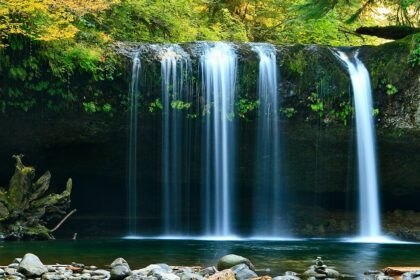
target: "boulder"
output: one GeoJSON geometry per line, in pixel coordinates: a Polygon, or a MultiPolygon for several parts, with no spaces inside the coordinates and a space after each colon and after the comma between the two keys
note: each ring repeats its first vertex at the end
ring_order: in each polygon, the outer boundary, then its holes
{"type": "Polygon", "coordinates": [[[242,263],[231,268],[231,269],[235,274],[235,279],[238,280],[245,280],[258,277],[258,276],[255,272],[250,269],[249,268],[246,264],[242,263]]]}
{"type": "Polygon", "coordinates": [[[218,272],[210,276],[209,276],[208,280],[235,280],[235,275],[233,271],[229,269],[225,269],[225,270],[218,272]]]}
{"type": "Polygon", "coordinates": [[[111,268],[110,275],[112,280],[120,280],[125,278],[130,275],[131,271],[129,266],[127,262],[122,258],[118,258],[112,262],[110,266],[111,268]]]}
{"type": "Polygon", "coordinates": [[[149,272],[148,276],[152,276],[157,278],[159,280],[180,280],[180,277],[176,275],[171,272],[169,272],[165,269],[161,268],[155,268],[149,272]]]}
{"type": "Polygon", "coordinates": [[[43,264],[37,256],[33,254],[29,253],[26,253],[19,265],[17,269],[17,271],[21,273],[27,277],[31,277],[32,278],[41,276],[48,271],[47,267],[43,265],[43,264]]]}
{"type": "Polygon", "coordinates": [[[249,259],[246,258],[238,255],[232,254],[228,254],[230,255],[226,255],[219,259],[217,266],[217,269],[221,271],[221,270],[228,269],[239,264],[246,264],[251,270],[255,271],[255,267],[254,266],[249,259]]]}

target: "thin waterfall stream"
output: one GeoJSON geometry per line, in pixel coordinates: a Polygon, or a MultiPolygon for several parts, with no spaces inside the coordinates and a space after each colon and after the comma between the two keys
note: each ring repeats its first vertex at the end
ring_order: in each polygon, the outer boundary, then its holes
{"type": "Polygon", "coordinates": [[[280,209],[282,202],[281,191],[282,187],[281,183],[280,156],[279,113],[279,109],[278,72],[276,50],[273,45],[260,43],[253,43],[251,46],[252,50],[257,53],[259,60],[258,93],[258,100],[259,104],[257,121],[256,144],[256,158],[254,196],[254,211],[253,226],[254,235],[260,237],[269,237],[273,238],[278,237],[284,232],[284,226],[281,221],[281,213],[280,209]]]}
{"type": "Polygon", "coordinates": [[[357,157],[358,161],[358,178],[359,200],[359,215],[360,233],[358,239],[368,241],[379,241],[385,239],[382,235],[377,172],[377,164],[374,117],[371,87],[369,73],[364,65],[358,57],[358,50],[353,57],[349,57],[348,54],[339,51],[338,56],[346,65],[349,72],[352,85],[356,118],[357,157]]]}
{"type": "Polygon", "coordinates": [[[141,66],[140,53],[137,51],[133,58],[132,65],[132,71],[131,84],[129,92],[129,99],[130,105],[129,112],[129,125],[128,170],[128,199],[129,235],[137,235],[137,210],[138,212],[137,203],[138,198],[137,191],[137,163],[138,151],[137,147],[138,135],[138,111],[139,77],[141,66]]]}

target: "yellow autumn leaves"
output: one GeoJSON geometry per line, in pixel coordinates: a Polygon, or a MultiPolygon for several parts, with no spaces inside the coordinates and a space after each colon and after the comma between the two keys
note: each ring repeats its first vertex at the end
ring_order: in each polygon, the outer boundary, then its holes
{"type": "Polygon", "coordinates": [[[10,34],[21,34],[30,37],[35,40],[50,41],[72,39],[77,34],[78,30],[76,24],[76,20],[85,15],[90,14],[96,17],[109,8],[110,6],[119,2],[119,0],[0,0],[0,38],[3,42],[10,34]]]}

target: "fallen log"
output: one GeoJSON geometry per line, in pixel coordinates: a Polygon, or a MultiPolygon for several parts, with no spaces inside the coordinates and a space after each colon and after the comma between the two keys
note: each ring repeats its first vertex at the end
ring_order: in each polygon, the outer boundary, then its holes
{"type": "Polygon", "coordinates": [[[25,166],[22,161],[24,155],[16,155],[12,157],[16,160],[14,173],[11,179],[7,190],[0,188],[0,238],[8,240],[35,239],[54,239],[52,233],[60,227],[65,220],[73,214],[75,210],[66,215],[68,209],[70,205],[70,198],[72,187],[72,180],[68,179],[65,190],[60,194],[49,193],[51,175],[49,171],[45,172],[38,180],[35,180],[35,169],[29,166],[25,166]],[[62,219],[52,231],[47,228],[47,224],[62,219]]]}
{"type": "Polygon", "coordinates": [[[420,28],[418,28],[407,26],[383,26],[385,27],[378,26],[374,26],[372,27],[360,27],[356,29],[356,33],[358,34],[365,35],[374,36],[385,39],[389,39],[394,40],[401,39],[407,36],[420,32],[420,28]]]}
{"type": "Polygon", "coordinates": [[[420,267],[387,267],[383,269],[383,271],[386,275],[393,276],[399,276],[407,272],[411,272],[415,271],[420,270],[420,267]]]}

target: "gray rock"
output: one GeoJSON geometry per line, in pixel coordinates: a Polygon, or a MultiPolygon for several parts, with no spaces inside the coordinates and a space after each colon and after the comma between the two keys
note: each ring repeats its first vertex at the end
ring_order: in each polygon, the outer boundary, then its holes
{"type": "Polygon", "coordinates": [[[42,280],[66,280],[67,278],[67,277],[63,275],[65,274],[51,272],[47,272],[42,275],[42,280]]]}
{"type": "Polygon", "coordinates": [[[204,277],[199,274],[190,272],[184,272],[182,275],[181,273],[180,280],[204,280],[204,277]]]}
{"type": "Polygon", "coordinates": [[[184,267],[177,269],[175,272],[175,274],[181,277],[182,274],[187,273],[194,273],[193,269],[189,267],[184,267]]]}
{"type": "Polygon", "coordinates": [[[12,263],[15,263],[19,264],[22,260],[22,258],[15,258],[12,263]]]}
{"type": "Polygon", "coordinates": [[[212,275],[216,273],[217,271],[217,269],[213,266],[211,267],[209,267],[205,268],[199,272],[200,275],[204,277],[207,277],[212,275]]]}
{"type": "Polygon", "coordinates": [[[389,276],[381,275],[376,278],[378,280],[394,280],[394,278],[389,276]]]}
{"type": "Polygon", "coordinates": [[[26,278],[22,278],[16,275],[7,275],[5,278],[5,280],[22,280],[26,278]]]}
{"type": "Polygon", "coordinates": [[[414,280],[416,278],[420,277],[420,270],[416,270],[418,271],[407,272],[402,275],[402,279],[405,280],[414,280]]]}
{"type": "Polygon", "coordinates": [[[271,279],[274,280],[300,280],[300,278],[296,276],[290,275],[287,275],[283,276],[277,276],[271,279]]]}
{"type": "Polygon", "coordinates": [[[0,268],[0,277],[3,277],[5,275],[5,271],[4,270],[0,268]]]}
{"type": "Polygon", "coordinates": [[[248,267],[249,266],[244,263],[241,263],[231,268],[235,275],[235,279],[238,280],[246,280],[252,278],[258,277],[258,275],[248,267]]]}
{"type": "Polygon", "coordinates": [[[34,278],[35,277],[39,277],[43,274],[47,272],[49,270],[42,263],[39,258],[35,255],[30,253],[26,253],[19,265],[17,269],[17,271],[28,277],[34,278]]]}
{"type": "Polygon", "coordinates": [[[304,272],[303,275],[306,277],[315,277],[316,279],[333,278],[338,278],[340,277],[340,273],[337,271],[333,269],[327,268],[325,269],[325,273],[320,273],[316,272],[314,268],[310,268],[310,269],[304,272]]]}
{"type": "Polygon", "coordinates": [[[132,271],[132,274],[123,279],[126,280],[148,280],[149,277],[145,275],[138,273],[134,273],[134,271],[132,271]]]}
{"type": "Polygon", "coordinates": [[[110,266],[111,268],[111,273],[110,271],[111,279],[116,280],[120,280],[125,278],[130,275],[131,271],[129,266],[127,262],[122,258],[118,258],[112,262],[110,266]]]}
{"type": "Polygon", "coordinates": [[[91,278],[89,279],[100,280],[104,279],[106,280],[110,279],[111,275],[109,271],[101,269],[97,270],[95,270],[91,272],[91,278]]]}
{"type": "Polygon", "coordinates": [[[91,274],[89,273],[83,273],[80,275],[80,279],[83,280],[89,280],[91,278],[91,274]]]}
{"type": "Polygon", "coordinates": [[[338,278],[340,277],[340,273],[337,271],[333,269],[329,268],[326,269],[327,277],[330,278],[338,278]]]}
{"type": "Polygon", "coordinates": [[[6,267],[4,270],[5,274],[10,275],[15,275],[13,274],[17,273],[17,269],[6,267]]]}
{"type": "Polygon", "coordinates": [[[160,268],[156,268],[149,272],[148,276],[152,276],[157,278],[159,280],[180,280],[180,277],[170,272],[167,272],[167,270],[160,268]]]}
{"type": "Polygon", "coordinates": [[[246,264],[251,270],[255,271],[255,267],[254,266],[249,259],[243,257],[238,255],[232,254],[228,254],[230,255],[226,255],[219,259],[217,266],[217,268],[219,271],[233,267],[239,264],[246,264]]]}
{"type": "Polygon", "coordinates": [[[149,275],[149,274],[153,269],[157,269],[159,268],[164,270],[169,273],[172,272],[172,268],[169,265],[165,264],[152,264],[144,268],[135,271],[138,273],[145,275],[149,275]]]}
{"type": "Polygon", "coordinates": [[[19,265],[19,263],[12,263],[8,265],[9,268],[13,268],[17,269],[17,268],[19,265]]]}
{"type": "Polygon", "coordinates": [[[140,274],[131,274],[131,275],[125,278],[124,280],[159,280],[156,277],[152,276],[147,276],[140,274]]]}

